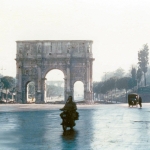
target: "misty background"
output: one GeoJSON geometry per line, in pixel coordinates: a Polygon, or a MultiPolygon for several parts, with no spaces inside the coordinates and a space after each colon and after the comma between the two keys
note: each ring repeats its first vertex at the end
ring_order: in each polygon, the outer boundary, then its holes
{"type": "Polygon", "coordinates": [[[3,75],[16,75],[15,63],[16,51],[16,45],[15,41],[20,40],[93,40],[93,56],[95,59],[93,67],[93,81],[99,81],[104,74],[103,72],[108,72],[116,70],[120,67],[127,71],[130,69],[132,64],[137,64],[137,52],[142,48],[143,44],[148,43],[149,45],[150,33],[149,27],[150,25],[150,1],[148,0],[85,0],[78,0],[74,1],[64,0],[46,0],[42,1],[38,0],[0,0],[0,37],[1,41],[0,56],[0,67],[3,68],[3,75]]]}

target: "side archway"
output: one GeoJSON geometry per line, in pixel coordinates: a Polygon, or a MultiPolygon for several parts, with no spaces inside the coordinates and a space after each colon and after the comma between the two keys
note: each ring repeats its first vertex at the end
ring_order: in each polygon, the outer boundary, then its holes
{"type": "Polygon", "coordinates": [[[36,100],[35,95],[36,92],[35,87],[35,82],[33,81],[29,82],[28,82],[26,86],[26,97],[27,103],[35,103],[36,100]]]}
{"type": "Polygon", "coordinates": [[[84,86],[83,82],[80,81],[76,81],[74,84],[74,101],[80,101],[84,100],[84,86]]]}

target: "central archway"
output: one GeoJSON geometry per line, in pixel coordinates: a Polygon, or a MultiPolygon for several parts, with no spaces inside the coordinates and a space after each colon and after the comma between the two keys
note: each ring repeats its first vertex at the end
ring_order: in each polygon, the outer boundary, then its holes
{"type": "Polygon", "coordinates": [[[45,103],[56,101],[64,101],[65,97],[64,96],[64,75],[62,71],[57,69],[53,69],[51,70],[46,74],[45,79],[46,79],[45,82],[45,100],[44,98],[45,103]]]}

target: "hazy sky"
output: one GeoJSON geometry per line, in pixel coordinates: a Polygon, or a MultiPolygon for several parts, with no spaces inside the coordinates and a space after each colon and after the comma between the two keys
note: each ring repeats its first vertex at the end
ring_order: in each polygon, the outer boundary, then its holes
{"type": "Polygon", "coordinates": [[[16,72],[15,65],[16,45],[15,41],[20,40],[93,40],[93,53],[95,60],[93,64],[93,80],[99,80],[104,73],[115,70],[120,67],[127,71],[130,69],[131,65],[137,63],[137,52],[142,48],[143,44],[148,43],[149,47],[150,35],[150,0],[0,0],[0,69],[3,65],[4,67],[3,75],[11,75],[15,76],[16,72]]]}

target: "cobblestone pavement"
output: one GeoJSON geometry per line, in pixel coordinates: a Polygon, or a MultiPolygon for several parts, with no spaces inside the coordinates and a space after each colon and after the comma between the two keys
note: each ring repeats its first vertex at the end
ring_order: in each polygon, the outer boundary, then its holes
{"type": "Polygon", "coordinates": [[[80,117],[78,121],[76,121],[76,125],[73,132],[69,130],[64,134],[61,125],[60,127],[61,120],[59,116],[60,112],[59,109],[64,105],[60,105],[40,104],[39,105],[33,104],[28,105],[10,104],[0,104],[0,149],[3,150],[114,150],[150,150],[150,104],[144,103],[142,109],[134,107],[130,108],[125,104],[118,104],[84,105],[78,105],[78,110],[80,117]]]}

